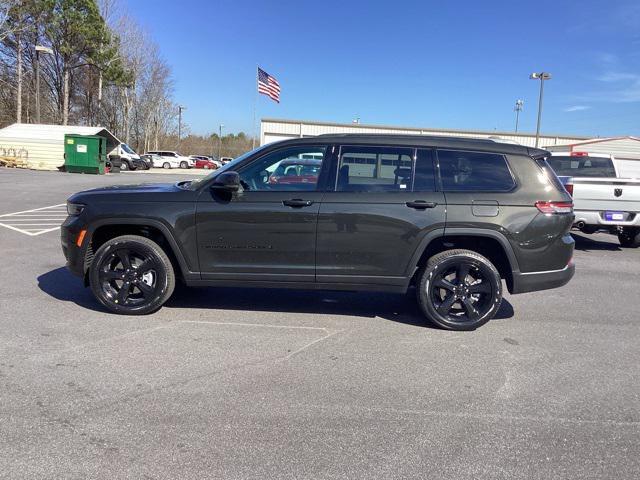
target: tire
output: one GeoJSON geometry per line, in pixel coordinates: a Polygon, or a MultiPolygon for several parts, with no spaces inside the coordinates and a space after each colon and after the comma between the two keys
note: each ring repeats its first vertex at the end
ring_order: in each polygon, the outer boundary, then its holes
{"type": "Polygon", "coordinates": [[[620,243],[622,247],[627,248],[636,248],[640,247],[640,228],[626,228],[618,234],[618,238],[620,243]]]}
{"type": "Polygon", "coordinates": [[[431,322],[444,329],[462,331],[473,330],[483,325],[495,316],[499,309],[502,301],[502,285],[501,278],[496,268],[488,259],[474,251],[466,250],[448,250],[437,254],[430,258],[420,275],[417,292],[418,302],[424,314],[431,322]]]}
{"type": "Polygon", "coordinates": [[[187,169],[189,167],[187,162],[185,161],[181,161],[179,165],[181,169],[187,169]]]}
{"type": "Polygon", "coordinates": [[[169,162],[164,162],[162,166],[165,169],[171,169],[171,166],[169,162]]]}
{"type": "Polygon", "coordinates": [[[124,171],[131,170],[131,168],[127,162],[126,161],[122,161],[121,168],[120,166],[121,171],[124,171]]]}
{"type": "Polygon", "coordinates": [[[158,244],[147,238],[135,235],[125,235],[109,240],[98,249],[89,269],[89,279],[92,292],[99,302],[114,313],[130,315],[142,315],[157,311],[169,298],[175,289],[175,275],[170,259],[158,244]]]}

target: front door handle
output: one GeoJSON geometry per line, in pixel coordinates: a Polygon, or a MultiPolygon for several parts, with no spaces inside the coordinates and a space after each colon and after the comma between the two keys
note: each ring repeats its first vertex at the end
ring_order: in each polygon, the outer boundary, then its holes
{"type": "Polygon", "coordinates": [[[283,205],[291,207],[298,208],[310,206],[314,203],[311,201],[300,199],[291,199],[289,200],[285,200],[283,201],[283,205]]]}
{"type": "Polygon", "coordinates": [[[434,208],[438,205],[436,202],[429,202],[421,200],[418,200],[414,201],[410,201],[406,202],[406,206],[412,208],[421,210],[425,209],[434,208]]]}

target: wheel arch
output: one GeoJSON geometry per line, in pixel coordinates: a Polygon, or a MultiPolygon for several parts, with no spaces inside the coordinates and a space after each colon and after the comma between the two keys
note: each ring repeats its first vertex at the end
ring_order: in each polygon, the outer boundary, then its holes
{"type": "Polygon", "coordinates": [[[474,251],[488,258],[495,266],[502,278],[506,281],[509,291],[513,289],[514,273],[519,272],[518,262],[512,247],[507,238],[499,232],[488,230],[468,228],[446,228],[446,230],[440,230],[440,235],[429,235],[423,239],[410,264],[411,270],[408,275],[410,284],[415,282],[417,272],[427,261],[432,256],[443,251],[451,249],[465,249],[474,251]]]}
{"type": "Polygon", "coordinates": [[[198,273],[191,271],[184,256],[169,227],[157,220],[149,219],[111,218],[92,223],[88,229],[88,240],[86,244],[86,251],[84,257],[84,272],[85,284],[88,279],[87,275],[93,256],[100,246],[110,239],[124,235],[139,235],[154,241],[161,247],[170,258],[177,276],[184,280],[192,278],[200,278],[198,273]]]}

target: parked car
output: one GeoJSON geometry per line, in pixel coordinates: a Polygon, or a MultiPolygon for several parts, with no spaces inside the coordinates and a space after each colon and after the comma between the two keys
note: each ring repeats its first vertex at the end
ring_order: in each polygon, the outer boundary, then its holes
{"type": "Polygon", "coordinates": [[[121,165],[120,169],[123,171],[130,170],[142,169],[146,168],[146,164],[140,161],[140,157],[130,146],[125,143],[120,143],[111,153],[110,155],[115,156],[119,156],[121,161],[121,165]]]}
{"type": "MultiPolygon", "coordinates": [[[[145,169],[149,169],[155,166],[154,163],[154,155],[146,154],[144,154],[140,156],[141,160],[145,163],[145,169]]],[[[159,159],[160,157],[155,156],[155,157],[159,159]]]]}
{"type": "Polygon", "coordinates": [[[234,160],[232,157],[220,157],[220,162],[224,165],[228,163],[229,163],[234,160]]]}
{"type": "Polygon", "coordinates": [[[191,168],[195,165],[195,161],[188,157],[181,155],[174,151],[151,151],[145,153],[159,156],[162,160],[160,166],[165,169],[176,168],[182,168],[184,169],[191,168]]]}
{"type": "Polygon", "coordinates": [[[311,160],[294,158],[296,159],[284,159],[269,176],[268,183],[273,184],[317,183],[321,168],[322,160],[311,160]]]}
{"type": "Polygon", "coordinates": [[[603,231],[617,235],[622,247],[640,248],[640,180],[635,179],[619,178],[614,158],[610,155],[594,154],[583,152],[573,152],[571,153],[553,153],[548,162],[573,198],[575,213],[575,227],[587,234],[603,231]]]}
{"type": "Polygon", "coordinates": [[[160,185],[106,187],[78,193],[68,198],[68,217],[62,226],[61,245],[70,271],[84,278],[98,301],[111,311],[123,314],[145,314],[160,308],[173,293],[177,276],[187,285],[386,291],[404,293],[413,286],[423,313],[431,321],[446,329],[467,330],[479,327],[495,316],[501,305],[504,283],[512,294],[560,287],[572,279],[574,241],[569,232],[574,220],[571,198],[546,162],[548,151],[472,138],[378,135],[328,135],[320,137],[294,139],[262,146],[200,179],[160,185]],[[274,183],[269,180],[282,163],[302,160],[319,156],[320,170],[317,176],[306,175],[308,182],[274,183]]]}
{"type": "Polygon", "coordinates": [[[195,160],[195,168],[208,169],[215,169],[219,168],[218,164],[211,159],[212,158],[205,156],[201,156],[193,155],[189,157],[195,160]]]}

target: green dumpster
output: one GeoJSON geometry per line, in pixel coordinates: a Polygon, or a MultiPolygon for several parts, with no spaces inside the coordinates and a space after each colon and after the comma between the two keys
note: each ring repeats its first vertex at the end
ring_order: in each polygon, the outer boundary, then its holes
{"type": "Polygon", "coordinates": [[[100,136],[86,135],[66,134],[64,139],[65,143],[65,168],[67,172],[77,173],[104,174],[106,161],[106,138],[100,136]]]}

